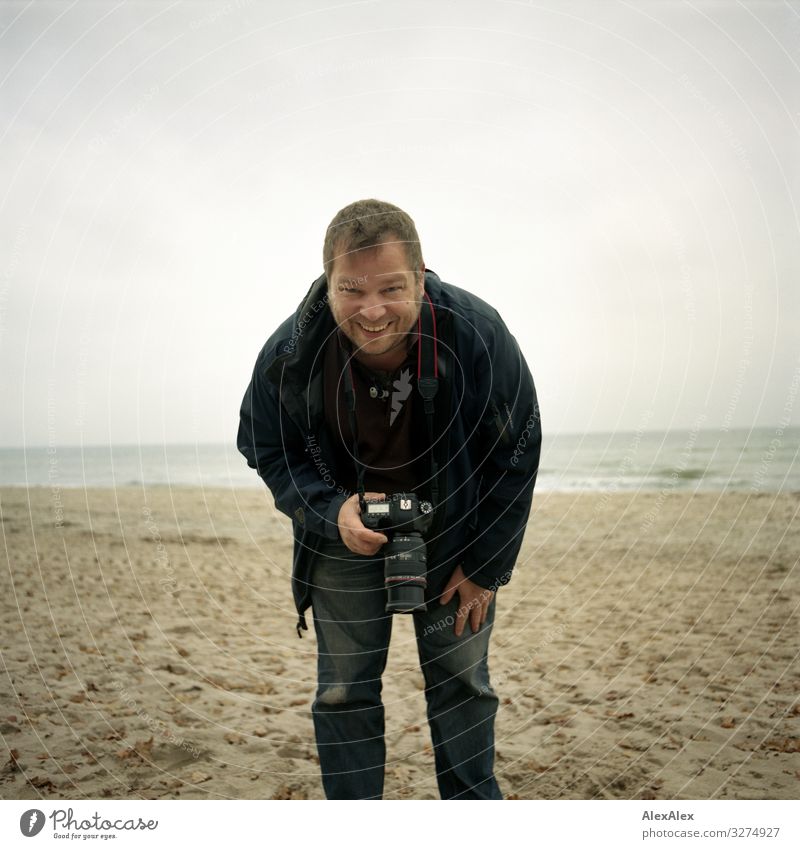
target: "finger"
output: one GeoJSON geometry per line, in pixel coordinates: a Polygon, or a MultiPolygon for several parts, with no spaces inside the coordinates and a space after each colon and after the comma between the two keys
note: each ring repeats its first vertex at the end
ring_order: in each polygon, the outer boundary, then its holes
{"type": "Polygon", "coordinates": [[[375,553],[380,546],[372,544],[361,538],[357,529],[351,529],[343,540],[348,549],[357,554],[362,555],[369,555],[375,553]]]}
{"type": "Polygon", "coordinates": [[[349,534],[342,540],[348,549],[352,552],[356,554],[365,554],[362,550],[362,545],[359,541],[355,535],[349,534]]]}
{"type": "Polygon", "coordinates": [[[382,544],[388,541],[388,538],[383,533],[367,528],[362,525],[354,527],[353,530],[363,542],[372,543],[377,543],[382,544]]]}
{"type": "Polygon", "coordinates": [[[454,629],[455,634],[458,638],[462,635],[466,622],[468,610],[465,606],[460,606],[457,611],[454,629]]]}
{"type": "Polygon", "coordinates": [[[458,583],[452,576],[446,586],[441,597],[440,602],[443,605],[449,603],[457,591],[458,583]]]}
{"type": "Polygon", "coordinates": [[[482,606],[478,604],[470,613],[470,622],[471,628],[473,633],[477,633],[480,628],[481,622],[481,612],[482,606]]]}
{"type": "Polygon", "coordinates": [[[458,574],[460,567],[456,567],[447,583],[440,600],[440,604],[443,605],[449,603],[456,591],[459,584],[459,576],[458,574]]]}
{"type": "Polygon", "coordinates": [[[372,538],[365,539],[363,536],[357,536],[358,545],[361,554],[368,555],[374,555],[379,551],[383,544],[380,539],[376,540],[372,538]]]}

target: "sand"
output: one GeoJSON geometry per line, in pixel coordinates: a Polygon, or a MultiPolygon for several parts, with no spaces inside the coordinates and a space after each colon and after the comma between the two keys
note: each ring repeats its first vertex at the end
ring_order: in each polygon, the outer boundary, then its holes
{"type": "MultiPolygon", "coordinates": [[[[267,490],[209,490],[129,487],[113,490],[2,489],[0,495],[4,547],[0,796],[5,799],[164,798],[323,798],[309,710],[315,686],[315,641],[312,630],[298,640],[289,583],[291,540],[288,520],[276,512],[267,490]]],[[[500,591],[491,660],[492,681],[502,701],[496,727],[498,780],[507,797],[525,799],[796,799],[800,788],[800,682],[797,610],[800,497],[795,494],[682,494],[538,494],[513,582],[500,591]]],[[[397,616],[384,686],[388,752],[386,798],[438,798],[410,618],[397,616]]]]}

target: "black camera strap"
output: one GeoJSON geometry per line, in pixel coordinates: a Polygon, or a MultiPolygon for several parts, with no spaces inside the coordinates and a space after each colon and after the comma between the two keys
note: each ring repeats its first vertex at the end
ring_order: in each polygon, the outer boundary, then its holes
{"type": "Polygon", "coordinates": [[[435,510],[439,499],[438,482],[438,466],[436,462],[434,448],[435,437],[434,420],[434,400],[438,390],[438,349],[435,310],[427,292],[422,293],[429,307],[426,311],[424,303],[418,320],[418,372],[417,388],[422,398],[427,423],[430,458],[431,482],[431,499],[435,510]]]}
{"type": "MultiPolygon", "coordinates": [[[[418,344],[417,361],[417,388],[423,400],[423,406],[427,424],[430,456],[431,478],[431,499],[435,509],[438,502],[438,468],[434,452],[434,400],[438,390],[438,356],[435,313],[433,305],[427,293],[423,291],[423,297],[428,307],[423,303],[417,323],[418,344]]],[[[352,355],[347,358],[343,371],[345,399],[347,403],[349,422],[353,439],[353,454],[357,475],[357,488],[361,510],[365,511],[365,487],[364,482],[365,468],[359,457],[358,448],[358,432],[355,412],[356,402],[352,371],[352,355]]]]}
{"type": "Polygon", "coordinates": [[[352,453],[356,468],[357,476],[357,487],[360,508],[363,512],[365,508],[364,466],[359,457],[358,448],[358,432],[355,411],[355,393],[352,375],[352,354],[350,354],[345,362],[343,371],[345,396],[348,412],[349,423],[353,440],[353,446],[352,453]]]}

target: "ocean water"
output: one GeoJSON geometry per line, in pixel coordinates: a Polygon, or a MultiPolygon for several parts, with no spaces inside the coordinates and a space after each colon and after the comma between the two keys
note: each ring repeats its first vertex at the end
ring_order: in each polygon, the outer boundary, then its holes
{"type": "MultiPolygon", "coordinates": [[[[800,492],[800,428],[766,428],[749,430],[592,433],[549,435],[545,433],[537,490],[610,492],[638,490],[800,492]]],[[[218,487],[262,487],[263,483],[232,444],[160,445],[47,446],[0,449],[0,486],[113,487],[132,485],[148,485],[218,487]]]]}

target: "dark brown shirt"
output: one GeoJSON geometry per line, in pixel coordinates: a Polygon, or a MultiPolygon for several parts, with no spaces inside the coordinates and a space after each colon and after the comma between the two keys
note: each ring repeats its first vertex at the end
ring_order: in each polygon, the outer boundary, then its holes
{"type": "Polygon", "coordinates": [[[415,337],[402,366],[391,373],[371,371],[351,355],[352,345],[340,330],[330,336],[326,345],[324,360],[325,421],[337,453],[336,464],[339,474],[337,482],[352,494],[357,490],[356,464],[353,458],[353,439],[344,389],[344,368],[350,363],[356,403],[356,426],[358,434],[358,457],[365,467],[365,490],[389,495],[399,492],[419,492],[420,482],[425,480],[426,446],[415,417],[415,408],[420,404],[417,389],[417,342],[415,337]]]}

